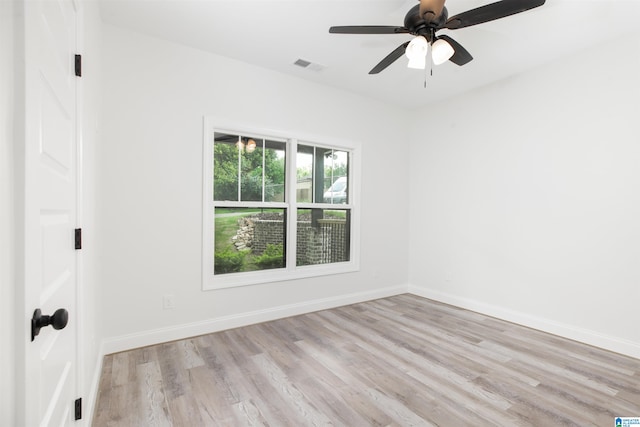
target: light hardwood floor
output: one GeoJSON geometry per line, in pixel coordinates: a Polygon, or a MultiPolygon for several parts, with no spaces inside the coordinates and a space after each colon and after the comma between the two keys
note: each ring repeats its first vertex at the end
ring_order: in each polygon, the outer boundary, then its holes
{"type": "Polygon", "coordinates": [[[408,294],[332,309],[105,356],[93,426],[325,426],[542,426],[614,426],[615,416],[640,416],[640,361],[419,297],[408,294]]]}

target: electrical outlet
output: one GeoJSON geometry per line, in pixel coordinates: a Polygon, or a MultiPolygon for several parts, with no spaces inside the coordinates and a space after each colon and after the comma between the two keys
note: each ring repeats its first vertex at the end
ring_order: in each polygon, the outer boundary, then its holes
{"type": "Polygon", "coordinates": [[[167,310],[168,309],[174,309],[175,307],[175,299],[174,295],[170,295],[168,294],[163,296],[163,309],[167,310]]]}

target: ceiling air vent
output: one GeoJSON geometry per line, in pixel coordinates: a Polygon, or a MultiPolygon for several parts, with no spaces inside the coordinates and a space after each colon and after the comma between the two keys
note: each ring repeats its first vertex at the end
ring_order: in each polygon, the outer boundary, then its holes
{"type": "Polygon", "coordinates": [[[293,64],[299,67],[314,71],[319,71],[324,70],[325,66],[318,64],[302,59],[298,58],[293,64]]]}

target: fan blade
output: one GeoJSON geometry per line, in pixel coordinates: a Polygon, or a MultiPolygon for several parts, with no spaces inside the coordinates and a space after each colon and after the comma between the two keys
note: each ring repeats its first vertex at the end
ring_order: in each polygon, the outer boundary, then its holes
{"type": "Polygon", "coordinates": [[[448,19],[442,28],[457,29],[479,24],[498,19],[529,10],[543,5],[546,0],[503,0],[463,12],[448,19]]]}
{"type": "Polygon", "coordinates": [[[474,59],[469,52],[461,45],[453,39],[446,35],[442,35],[437,38],[442,39],[449,43],[453,47],[454,51],[453,56],[449,60],[454,63],[460,66],[464,65],[474,59]]]}
{"type": "Polygon", "coordinates": [[[381,72],[394,62],[404,54],[409,42],[405,42],[393,51],[388,55],[373,68],[368,74],[377,74],[381,72]]]}
{"type": "Polygon", "coordinates": [[[419,16],[427,22],[436,22],[441,15],[444,7],[445,0],[420,0],[419,11],[419,16]]]}
{"type": "Polygon", "coordinates": [[[390,34],[407,33],[410,31],[408,29],[403,27],[385,26],[334,26],[329,28],[329,33],[346,34],[390,34]]]}

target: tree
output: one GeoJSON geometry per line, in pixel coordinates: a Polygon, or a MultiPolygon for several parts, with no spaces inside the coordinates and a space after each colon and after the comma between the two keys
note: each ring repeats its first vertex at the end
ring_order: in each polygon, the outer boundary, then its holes
{"type": "Polygon", "coordinates": [[[238,150],[233,144],[229,144],[216,142],[214,145],[214,200],[237,200],[238,172],[237,162],[238,150]]]}
{"type": "Polygon", "coordinates": [[[262,201],[263,186],[265,201],[272,200],[278,186],[284,186],[285,169],[284,158],[279,158],[277,150],[268,148],[265,150],[259,146],[252,153],[240,148],[234,143],[215,141],[214,146],[214,200],[247,201],[262,201]],[[240,178],[241,199],[238,198],[238,182],[240,178]]]}

